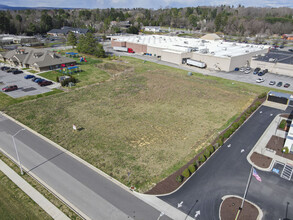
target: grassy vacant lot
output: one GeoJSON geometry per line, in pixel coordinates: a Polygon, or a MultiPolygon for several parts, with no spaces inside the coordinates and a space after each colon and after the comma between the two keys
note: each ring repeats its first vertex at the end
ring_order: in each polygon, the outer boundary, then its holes
{"type": "Polygon", "coordinates": [[[53,219],[43,210],[31,199],[19,188],[7,177],[0,171],[0,215],[2,220],[21,219],[53,219]]]}
{"type": "MultiPolygon", "coordinates": [[[[86,58],[87,62],[79,62],[80,58],[72,58],[76,60],[82,71],[71,75],[78,79],[79,83],[76,84],[76,87],[81,87],[90,84],[92,84],[104,81],[110,78],[110,77],[109,73],[100,68],[102,61],[100,60],[94,59],[88,56],[86,56],[86,58]]],[[[58,71],[51,71],[39,74],[39,75],[55,82],[57,77],[64,75],[58,71]]]]}
{"type": "Polygon", "coordinates": [[[10,115],[49,138],[124,183],[130,185],[136,185],[141,191],[145,191],[180,167],[193,157],[198,150],[209,142],[230,119],[234,118],[248,106],[258,94],[268,90],[267,88],[213,77],[196,74],[188,77],[186,71],[160,65],[131,58],[123,58],[118,61],[110,61],[106,59],[96,67],[112,76],[112,80],[108,80],[103,83],[85,87],[56,95],[9,106],[5,111],[10,115]],[[72,132],[72,124],[76,124],[81,131],[72,132]],[[128,184],[127,172],[131,172],[128,184]]]}

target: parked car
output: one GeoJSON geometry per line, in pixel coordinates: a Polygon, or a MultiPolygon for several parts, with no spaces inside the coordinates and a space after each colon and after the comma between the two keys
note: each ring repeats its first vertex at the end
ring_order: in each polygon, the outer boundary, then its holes
{"type": "Polygon", "coordinates": [[[42,86],[41,87],[53,84],[51,81],[43,80],[45,81],[38,82],[38,85],[42,86]]]}
{"type": "Polygon", "coordinates": [[[259,74],[257,73],[261,70],[258,66],[256,69],[255,67],[253,74],[259,74]]]}
{"type": "Polygon", "coordinates": [[[23,77],[26,79],[30,79],[36,77],[33,75],[27,75],[23,77]]]}
{"type": "Polygon", "coordinates": [[[7,72],[12,72],[19,69],[14,68],[9,68],[11,69],[7,69],[6,72],[9,73],[7,72]]]}
{"type": "Polygon", "coordinates": [[[251,71],[251,67],[248,67],[245,69],[251,71]]]}
{"type": "Polygon", "coordinates": [[[293,49],[288,49],[289,52],[293,52],[293,49]]]}
{"type": "Polygon", "coordinates": [[[265,73],[262,71],[260,71],[260,73],[259,71],[257,75],[259,76],[263,76],[265,73]]]}
{"type": "Polygon", "coordinates": [[[279,87],[280,87],[284,84],[282,82],[278,82],[276,86],[279,87]]]}
{"type": "Polygon", "coordinates": [[[233,70],[235,71],[239,71],[239,68],[237,67],[233,70]]]}
{"type": "Polygon", "coordinates": [[[15,70],[11,73],[15,74],[19,74],[24,72],[20,70],[19,70],[15,70]]]}
{"type": "Polygon", "coordinates": [[[10,67],[4,66],[3,67],[2,65],[1,70],[4,71],[10,67]]]}
{"type": "Polygon", "coordinates": [[[11,69],[10,67],[7,67],[3,70],[6,71],[6,72],[11,69]]]}
{"type": "Polygon", "coordinates": [[[248,74],[252,71],[246,69],[244,73],[247,74],[248,74]]]}
{"type": "Polygon", "coordinates": [[[259,78],[255,81],[258,83],[261,83],[265,81],[263,78],[259,78]]]}
{"type": "Polygon", "coordinates": [[[264,69],[263,71],[264,75],[266,73],[268,73],[268,69],[264,69]]]}
{"type": "Polygon", "coordinates": [[[275,81],[271,81],[270,80],[269,85],[275,85],[277,83],[275,81]]]}
{"type": "Polygon", "coordinates": [[[284,49],[284,45],[280,45],[281,50],[283,47],[284,49]]]}
{"type": "Polygon", "coordinates": [[[239,71],[244,72],[246,68],[245,67],[241,67],[239,71]]]}
{"type": "Polygon", "coordinates": [[[7,86],[3,88],[2,87],[2,91],[6,92],[11,91],[17,90],[18,89],[17,85],[9,85],[11,86],[7,86]]]}
{"type": "Polygon", "coordinates": [[[46,80],[41,78],[37,78],[33,81],[36,83],[37,83],[41,82],[46,80]]]}
{"type": "Polygon", "coordinates": [[[285,83],[284,86],[286,88],[290,87],[290,84],[289,83],[285,83]]]}

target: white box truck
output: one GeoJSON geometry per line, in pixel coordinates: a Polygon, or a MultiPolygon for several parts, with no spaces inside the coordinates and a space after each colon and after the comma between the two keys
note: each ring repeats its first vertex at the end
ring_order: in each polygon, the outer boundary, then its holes
{"type": "Polygon", "coordinates": [[[122,47],[114,47],[112,48],[116,51],[119,51],[131,53],[135,53],[134,52],[132,48],[122,47]]]}
{"type": "Polygon", "coordinates": [[[186,62],[187,65],[189,65],[201,68],[205,68],[206,66],[207,65],[203,62],[190,59],[187,59],[186,62]]]}

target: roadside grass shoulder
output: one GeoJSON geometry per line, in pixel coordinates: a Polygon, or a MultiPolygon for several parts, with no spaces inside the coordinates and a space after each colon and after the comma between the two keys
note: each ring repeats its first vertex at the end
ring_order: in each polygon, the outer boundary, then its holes
{"type": "Polygon", "coordinates": [[[37,99],[39,98],[48,96],[60,93],[64,92],[63,91],[58,89],[53,89],[52,91],[45,93],[32,96],[28,96],[17,98],[13,98],[6,94],[2,92],[0,92],[0,101],[1,99],[0,105],[0,109],[1,111],[5,110],[8,106],[19,103],[24,102],[30,100],[37,99]]]}
{"type": "MultiPolygon", "coordinates": [[[[0,191],[1,195],[0,200],[0,213],[1,219],[53,219],[44,211],[32,200],[20,189],[12,182],[0,171],[0,191]]],[[[68,207],[34,179],[30,176],[25,173],[22,177],[25,180],[46,198],[53,204],[58,208],[71,219],[76,220],[81,220],[81,218],[68,207]]],[[[15,164],[3,154],[0,151],[0,159],[4,162],[11,168],[20,175],[19,167],[15,164]]]]}
{"type": "Polygon", "coordinates": [[[53,219],[40,207],[28,196],[9,179],[5,174],[0,171],[0,215],[2,220],[19,219],[53,219]]]}

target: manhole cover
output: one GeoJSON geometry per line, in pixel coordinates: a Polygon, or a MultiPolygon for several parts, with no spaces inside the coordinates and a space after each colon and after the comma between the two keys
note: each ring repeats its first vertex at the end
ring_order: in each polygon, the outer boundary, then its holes
{"type": "Polygon", "coordinates": [[[37,90],[36,88],[32,87],[28,88],[22,89],[22,91],[27,92],[37,90]]]}

